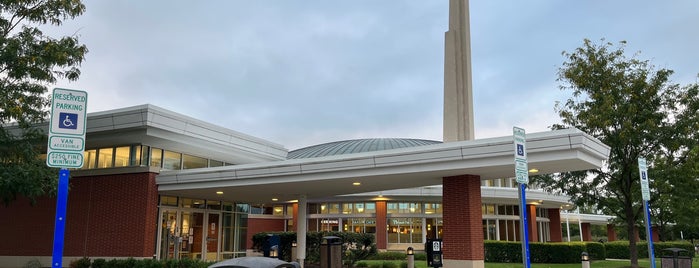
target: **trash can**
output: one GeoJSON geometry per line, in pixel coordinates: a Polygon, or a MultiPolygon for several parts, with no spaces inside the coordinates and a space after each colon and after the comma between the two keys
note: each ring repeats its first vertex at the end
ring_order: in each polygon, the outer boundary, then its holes
{"type": "Polygon", "coordinates": [[[342,242],[340,237],[334,236],[324,236],[322,240],[320,247],[320,268],[342,268],[342,242]]]}
{"type": "Polygon", "coordinates": [[[276,258],[280,258],[281,253],[280,250],[280,236],[278,235],[269,234],[268,233],[267,238],[264,242],[262,247],[263,251],[263,256],[266,257],[276,258]]]}
{"type": "Polygon", "coordinates": [[[692,268],[692,260],[691,256],[687,250],[679,248],[667,248],[662,250],[664,254],[661,258],[661,268],[692,268]]]}

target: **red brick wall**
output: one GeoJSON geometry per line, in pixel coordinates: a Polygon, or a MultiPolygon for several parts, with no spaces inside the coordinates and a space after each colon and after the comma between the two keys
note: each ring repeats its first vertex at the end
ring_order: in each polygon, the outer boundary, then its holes
{"type": "Polygon", "coordinates": [[[482,221],[480,177],[473,175],[464,175],[443,178],[443,211],[444,231],[443,240],[444,246],[443,253],[444,259],[455,260],[484,260],[484,242],[482,230],[482,221]]]}
{"type": "Polygon", "coordinates": [[[562,242],[562,230],[560,214],[560,209],[556,208],[552,208],[554,209],[548,209],[548,213],[550,222],[549,224],[550,232],[550,242],[562,242]]]}
{"type": "MultiPolygon", "coordinates": [[[[64,256],[112,256],[151,257],[155,252],[155,248],[158,192],[155,183],[155,173],[128,174],[70,178],[64,245],[64,256]]],[[[52,253],[56,198],[43,197],[38,199],[35,206],[31,206],[27,199],[21,198],[8,207],[0,206],[0,228],[6,241],[14,241],[10,243],[0,243],[0,255],[21,256],[50,256],[52,253]]]]}
{"type": "Polygon", "coordinates": [[[248,217],[247,224],[248,224],[246,242],[246,249],[252,249],[253,245],[252,239],[255,234],[263,232],[280,232],[284,231],[284,219],[276,219],[260,218],[256,218],[248,217]]]}
{"type": "Polygon", "coordinates": [[[387,231],[385,227],[387,224],[387,201],[376,201],[376,245],[378,249],[387,249],[387,231]]]}

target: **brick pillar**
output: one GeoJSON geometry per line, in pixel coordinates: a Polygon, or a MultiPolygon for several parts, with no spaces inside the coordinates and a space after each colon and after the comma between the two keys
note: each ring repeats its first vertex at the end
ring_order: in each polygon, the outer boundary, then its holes
{"type": "MultiPolygon", "coordinates": [[[[561,242],[563,241],[562,236],[562,229],[561,224],[560,209],[556,208],[552,208],[554,209],[548,209],[549,223],[549,232],[550,242],[561,242]]],[[[541,241],[544,242],[546,241],[541,241]]]]}
{"type": "Polygon", "coordinates": [[[528,217],[527,225],[529,234],[529,241],[532,242],[539,242],[538,239],[539,237],[538,232],[538,228],[536,218],[537,217],[536,210],[536,206],[534,205],[528,205],[526,206],[528,217]]]}
{"type": "Polygon", "coordinates": [[[484,244],[483,233],[481,193],[480,184],[480,177],[473,175],[460,175],[462,176],[443,177],[443,219],[444,223],[443,230],[443,240],[444,246],[443,250],[444,268],[450,268],[455,267],[478,268],[484,268],[484,244]]]}
{"type": "Polygon", "coordinates": [[[376,243],[377,249],[382,250],[387,250],[387,210],[386,201],[376,201],[376,243]]]}
{"type": "Polygon", "coordinates": [[[660,241],[659,236],[659,228],[657,226],[653,226],[651,227],[652,235],[652,241],[654,242],[658,242],[660,241]]]}
{"type": "Polygon", "coordinates": [[[582,226],[581,234],[584,242],[585,241],[592,241],[591,230],[591,224],[589,223],[581,223],[581,228],[582,226]]]}
{"type": "Polygon", "coordinates": [[[298,203],[294,203],[292,206],[293,211],[292,218],[293,216],[292,221],[293,223],[292,230],[288,230],[291,231],[297,232],[298,230],[298,203]]]}
{"type": "Polygon", "coordinates": [[[607,224],[607,241],[609,242],[616,241],[617,239],[617,237],[614,224],[607,224]]]}

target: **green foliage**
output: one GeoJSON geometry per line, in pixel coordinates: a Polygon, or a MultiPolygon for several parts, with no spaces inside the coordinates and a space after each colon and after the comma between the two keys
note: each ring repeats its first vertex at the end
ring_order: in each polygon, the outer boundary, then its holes
{"type": "MultiPolygon", "coordinates": [[[[664,249],[673,248],[678,248],[686,250],[683,254],[688,254],[684,256],[694,257],[695,253],[693,245],[687,242],[653,242],[654,250],[654,256],[659,257],[668,255],[668,251],[664,249]]],[[[628,249],[629,245],[629,241],[615,241],[613,242],[605,243],[608,258],[615,259],[629,259],[630,255],[628,249]]],[[[637,249],[639,256],[646,258],[648,255],[648,243],[644,241],[636,244],[637,249]]]]}
{"type": "MultiPolygon", "coordinates": [[[[163,260],[144,259],[140,260],[129,258],[127,259],[113,259],[109,260],[101,259],[95,259],[92,263],[92,268],[120,268],[124,267],[137,268],[205,268],[213,264],[214,262],[205,261],[189,259],[173,260],[175,259],[163,260]]],[[[90,266],[88,261],[87,266],[75,266],[78,267],[90,267],[90,266]]],[[[75,267],[73,265],[71,262],[71,267],[75,267]]],[[[84,258],[80,260],[86,259],[84,258]]]]}
{"type": "MultiPolygon", "coordinates": [[[[601,260],[606,258],[604,244],[596,242],[582,242],[560,243],[538,243],[534,242],[529,244],[530,256],[531,263],[579,263],[581,259],[581,252],[587,252],[592,259],[601,260]]],[[[513,263],[518,263],[522,262],[522,244],[519,242],[503,241],[485,241],[485,262],[513,263]]]]}
{"type": "MultiPolygon", "coordinates": [[[[561,89],[570,91],[573,95],[564,102],[555,105],[563,124],[553,125],[554,129],[573,127],[588,133],[610,147],[610,155],[605,167],[597,170],[579,171],[533,177],[532,182],[542,185],[550,192],[559,192],[571,196],[574,202],[581,207],[595,206],[596,211],[617,216],[617,220],[627,226],[631,264],[637,266],[638,253],[636,245],[635,233],[643,216],[637,159],[642,156],[648,160],[651,189],[658,189],[651,196],[654,219],[663,225],[669,222],[683,220],[672,213],[682,208],[684,202],[689,203],[694,215],[699,207],[698,194],[693,189],[699,187],[697,179],[699,173],[697,151],[699,136],[699,116],[696,112],[699,107],[698,85],[681,86],[670,82],[671,70],[657,69],[647,61],[626,57],[624,52],[625,42],[621,42],[616,46],[603,40],[600,45],[585,39],[583,46],[563,55],[566,59],[558,73],[561,89]]],[[[687,223],[697,225],[688,215],[687,223]]]]}
{"type": "Polygon", "coordinates": [[[370,259],[375,260],[405,260],[407,257],[406,253],[402,252],[392,251],[388,251],[384,252],[380,252],[370,258],[370,259]]]}
{"type": "Polygon", "coordinates": [[[90,258],[86,257],[83,257],[83,258],[75,260],[70,262],[69,267],[72,268],[90,268],[91,266],[91,262],[90,258]]]}
{"type": "Polygon", "coordinates": [[[44,146],[47,141],[44,133],[31,127],[47,118],[47,107],[49,100],[46,96],[49,86],[60,79],[77,80],[80,74],[79,66],[87,52],[87,47],[79,43],[77,36],[68,36],[57,39],[44,35],[40,28],[44,24],[59,26],[65,19],[72,19],[84,13],[85,7],[79,0],[28,0],[24,1],[0,1],[0,78],[0,198],[6,206],[20,195],[33,199],[38,196],[55,193],[57,172],[48,168],[38,157],[40,153],[37,146],[44,146]]]}

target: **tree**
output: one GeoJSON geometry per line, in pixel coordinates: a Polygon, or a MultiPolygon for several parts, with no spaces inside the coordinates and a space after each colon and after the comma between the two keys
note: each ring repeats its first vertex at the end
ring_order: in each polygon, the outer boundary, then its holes
{"type": "Polygon", "coordinates": [[[80,74],[79,66],[87,52],[87,47],[79,43],[77,36],[68,36],[55,39],[45,35],[38,27],[48,24],[58,26],[66,19],[72,19],[82,14],[86,7],[78,0],[6,0],[0,2],[0,192],[0,198],[6,206],[20,195],[31,199],[55,191],[57,175],[56,169],[51,169],[39,158],[41,146],[46,146],[46,135],[40,130],[33,127],[37,124],[44,121],[47,116],[47,107],[49,100],[46,96],[49,86],[60,79],[77,80],[80,74]]]}
{"type": "MultiPolygon", "coordinates": [[[[564,193],[572,197],[572,201],[579,205],[594,205],[606,214],[614,215],[627,226],[631,256],[631,267],[638,267],[638,253],[636,249],[636,233],[644,217],[637,160],[641,156],[648,159],[651,188],[657,189],[652,183],[662,183],[664,188],[674,184],[673,191],[686,193],[697,188],[681,188],[679,182],[696,185],[697,173],[686,172],[697,160],[697,110],[699,102],[697,98],[697,85],[681,86],[671,83],[669,79],[673,71],[665,69],[656,69],[646,61],[626,57],[624,52],[625,42],[620,42],[617,46],[604,40],[599,45],[585,39],[583,46],[570,53],[562,52],[567,61],[559,68],[558,81],[562,83],[561,90],[572,90],[572,96],[563,103],[556,103],[556,109],[563,122],[551,127],[555,129],[575,127],[595,137],[610,147],[609,159],[603,169],[562,173],[537,177],[532,180],[546,186],[546,190],[564,193]],[[658,169],[673,165],[676,169],[658,169]]],[[[652,191],[651,201],[658,198],[659,191],[652,191]]]]}

